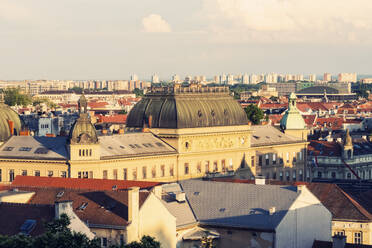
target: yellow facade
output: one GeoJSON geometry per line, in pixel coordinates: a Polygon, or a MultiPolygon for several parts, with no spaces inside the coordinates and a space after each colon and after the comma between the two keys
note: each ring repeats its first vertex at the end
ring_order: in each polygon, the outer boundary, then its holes
{"type": "Polygon", "coordinates": [[[332,223],[332,234],[335,235],[337,234],[346,236],[346,243],[352,243],[361,244],[372,245],[371,234],[372,236],[372,223],[370,222],[363,222],[343,221],[339,221],[333,220],[332,223]]]}

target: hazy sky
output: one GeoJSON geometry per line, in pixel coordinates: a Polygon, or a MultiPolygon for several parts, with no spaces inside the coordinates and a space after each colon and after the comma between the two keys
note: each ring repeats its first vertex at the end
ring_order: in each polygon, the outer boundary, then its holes
{"type": "Polygon", "coordinates": [[[350,72],[365,73],[372,73],[372,0],[162,0],[0,0],[0,79],[128,79],[132,73],[136,73],[140,78],[147,79],[154,73],[165,79],[176,73],[182,76],[189,74],[210,76],[223,73],[259,73],[263,72],[296,73],[350,72]]]}

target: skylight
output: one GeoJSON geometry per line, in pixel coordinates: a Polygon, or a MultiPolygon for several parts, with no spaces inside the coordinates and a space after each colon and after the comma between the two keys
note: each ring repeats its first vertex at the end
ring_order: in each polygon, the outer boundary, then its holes
{"type": "Polygon", "coordinates": [[[55,196],[58,198],[60,198],[64,195],[64,191],[62,191],[58,192],[59,193],[55,196]]]}
{"type": "Polygon", "coordinates": [[[49,151],[49,149],[44,147],[40,147],[36,149],[34,153],[37,154],[47,154],[49,151]]]}
{"type": "Polygon", "coordinates": [[[28,152],[33,148],[29,147],[21,147],[20,146],[19,151],[24,151],[28,152]]]}
{"type": "Polygon", "coordinates": [[[82,205],[81,204],[78,208],[78,210],[82,210],[86,209],[86,208],[88,204],[87,202],[83,202],[82,205]]]}
{"type": "Polygon", "coordinates": [[[6,147],[2,150],[5,151],[11,151],[15,148],[13,147],[8,147],[10,146],[6,147]]]}
{"type": "Polygon", "coordinates": [[[22,225],[20,228],[20,232],[27,235],[31,233],[31,231],[35,228],[36,224],[36,220],[31,219],[27,219],[22,225]]]}

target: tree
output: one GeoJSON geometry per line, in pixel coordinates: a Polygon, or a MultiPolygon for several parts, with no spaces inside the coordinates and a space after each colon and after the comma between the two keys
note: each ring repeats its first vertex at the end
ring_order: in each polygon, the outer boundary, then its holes
{"type": "Polygon", "coordinates": [[[136,88],[133,90],[133,92],[136,96],[137,97],[142,97],[144,95],[143,90],[136,88]]]}
{"type": "Polygon", "coordinates": [[[124,109],[123,109],[119,111],[118,114],[127,114],[127,111],[124,109]]]}
{"type": "Polygon", "coordinates": [[[83,92],[83,88],[77,87],[76,86],[70,89],[71,90],[76,94],[82,94],[83,92]]]}
{"type": "Polygon", "coordinates": [[[140,242],[135,241],[125,245],[120,246],[114,245],[109,248],[159,248],[161,247],[159,242],[154,239],[153,237],[147,236],[146,235],[142,237],[140,242]]]}
{"type": "Polygon", "coordinates": [[[4,100],[7,105],[11,106],[20,105],[25,106],[29,104],[31,104],[32,101],[30,96],[25,94],[23,94],[21,93],[19,88],[10,88],[3,90],[4,96],[4,100]]]}
{"type": "Polygon", "coordinates": [[[261,120],[264,118],[264,114],[262,110],[257,107],[259,106],[252,104],[251,104],[244,109],[246,113],[248,118],[252,123],[256,125],[260,123],[260,119],[261,120]]]}
{"type": "Polygon", "coordinates": [[[97,239],[89,240],[87,236],[81,233],[76,233],[71,231],[68,227],[70,221],[67,215],[63,214],[57,219],[45,225],[46,232],[41,235],[36,237],[29,236],[22,234],[11,236],[0,236],[0,247],[5,248],[16,248],[20,247],[31,248],[94,248],[101,248],[100,241],[101,240],[97,239]]]}

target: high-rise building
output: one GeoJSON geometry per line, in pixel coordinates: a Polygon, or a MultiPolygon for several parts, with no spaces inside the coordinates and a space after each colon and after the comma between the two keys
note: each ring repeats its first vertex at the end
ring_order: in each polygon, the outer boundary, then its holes
{"type": "Polygon", "coordinates": [[[137,81],[138,80],[138,76],[136,74],[132,74],[131,77],[131,81],[137,81]]]}
{"type": "Polygon", "coordinates": [[[173,82],[177,83],[181,81],[180,78],[180,76],[176,74],[172,76],[172,82],[173,82]]]}
{"type": "Polygon", "coordinates": [[[215,84],[216,83],[220,83],[219,78],[219,76],[214,76],[213,80],[215,84]]]}
{"type": "Polygon", "coordinates": [[[226,75],[224,74],[223,73],[220,77],[220,83],[222,84],[226,83],[226,75]]]}
{"type": "Polygon", "coordinates": [[[227,79],[227,84],[229,84],[233,82],[234,80],[234,75],[230,74],[228,74],[227,79]]]}
{"type": "Polygon", "coordinates": [[[304,81],[304,77],[303,74],[298,74],[294,76],[294,80],[297,81],[304,81]]]}
{"type": "Polygon", "coordinates": [[[294,80],[294,76],[290,74],[286,74],[285,77],[285,82],[291,81],[294,80]]]}
{"type": "Polygon", "coordinates": [[[154,83],[159,83],[160,82],[159,78],[157,74],[153,74],[152,77],[151,82],[154,83]]]}
{"type": "Polygon", "coordinates": [[[242,77],[242,83],[245,84],[249,84],[249,76],[246,74],[245,73],[242,77]]]}
{"type": "Polygon", "coordinates": [[[271,74],[267,74],[265,77],[265,80],[263,80],[267,83],[277,83],[278,79],[278,75],[275,73],[269,73],[271,74]]]}
{"type": "Polygon", "coordinates": [[[350,82],[352,83],[357,82],[357,74],[355,73],[339,73],[338,76],[338,82],[350,82]]]}
{"type": "Polygon", "coordinates": [[[329,73],[324,73],[323,77],[323,81],[329,82],[332,81],[332,75],[329,73]]]}
{"type": "Polygon", "coordinates": [[[250,84],[255,84],[259,83],[259,79],[257,75],[255,74],[251,74],[250,77],[250,84]]]}
{"type": "Polygon", "coordinates": [[[316,82],[316,74],[310,74],[309,77],[309,81],[312,82],[316,82]]]}

